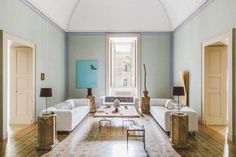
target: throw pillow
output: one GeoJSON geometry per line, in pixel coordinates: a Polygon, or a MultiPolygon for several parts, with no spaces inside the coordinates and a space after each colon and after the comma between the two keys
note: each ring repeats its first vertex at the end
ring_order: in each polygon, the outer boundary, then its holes
{"type": "Polygon", "coordinates": [[[169,102],[164,106],[169,110],[177,110],[178,109],[178,105],[176,101],[172,100],[171,101],[167,101],[169,102]]]}
{"type": "Polygon", "coordinates": [[[71,106],[72,109],[77,106],[75,103],[76,102],[72,99],[69,99],[65,101],[69,106],[71,106]]]}
{"type": "Polygon", "coordinates": [[[63,110],[63,106],[64,102],[62,102],[53,106],[59,110],[63,110]]]}

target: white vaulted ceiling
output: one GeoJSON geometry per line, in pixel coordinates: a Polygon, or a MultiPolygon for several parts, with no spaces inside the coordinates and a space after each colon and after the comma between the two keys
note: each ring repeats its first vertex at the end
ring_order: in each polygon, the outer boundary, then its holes
{"type": "Polygon", "coordinates": [[[30,3],[55,23],[67,32],[149,32],[156,31],[160,32],[165,31],[172,31],[176,28],[186,19],[198,9],[206,0],[26,0],[30,3]]]}

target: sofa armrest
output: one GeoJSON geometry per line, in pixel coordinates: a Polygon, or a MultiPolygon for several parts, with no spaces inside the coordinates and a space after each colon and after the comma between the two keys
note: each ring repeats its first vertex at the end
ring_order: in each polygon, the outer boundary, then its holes
{"type": "Polygon", "coordinates": [[[140,102],[139,104],[140,100],[138,97],[135,97],[134,100],[136,102],[134,102],[136,110],[139,111],[139,110],[140,102]]]}
{"type": "Polygon", "coordinates": [[[104,102],[105,96],[101,96],[100,99],[100,105],[104,105],[104,102]]]}
{"type": "Polygon", "coordinates": [[[59,111],[55,111],[56,117],[56,121],[57,131],[71,131],[73,128],[72,124],[73,118],[73,111],[71,110],[57,110],[59,111]]]}
{"type": "Polygon", "coordinates": [[[158,106],[165,107],[166,102],[172,99],[162,99],[156,98],[158,99],[150,99],[150,106],[158,106]]]}

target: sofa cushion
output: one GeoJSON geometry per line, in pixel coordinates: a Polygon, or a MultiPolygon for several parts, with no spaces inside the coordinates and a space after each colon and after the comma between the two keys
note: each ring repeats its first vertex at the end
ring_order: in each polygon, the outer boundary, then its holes
{"type": "Polygon", "coordinates": [[[57,103],[54,107],[58,109],[59,110],[72,110],[73,108],[73,103],[72,103],[69,101],[66,101],[62,102],[58,104],[57,103]]]}
{"type": "Polygon", "coordinates": [[[90,100],[85,98],[83,99],[79,98],[81,99],[70,99],[66,100],[69,101],[72,105],[73,103],[73,107],[75,108],[79,106],[88,106],[89,103],[90,105],[90,100]]]}
{"type": "Polygon", "coordinates": [[[153,106],[158,106],[165,107],[165,105],[168,100],[173,100],[171,99],[150,99],[150,105],[153,106]]]}

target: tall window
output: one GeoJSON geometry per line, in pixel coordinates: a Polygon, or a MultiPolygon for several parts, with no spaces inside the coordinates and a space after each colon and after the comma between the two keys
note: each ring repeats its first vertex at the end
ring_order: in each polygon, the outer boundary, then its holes
{"type": "Polygon", "coordinates": [[[139,86],[139,82],[138,59],[138,36],[109,36],[108,39],[108,52],[107,63],[109,64],[107,81],[108,91],[107,95],[127,95],[138,96],[139,94],[138,90],[139,86]]]}

